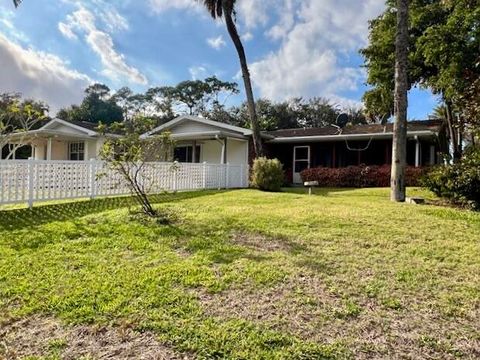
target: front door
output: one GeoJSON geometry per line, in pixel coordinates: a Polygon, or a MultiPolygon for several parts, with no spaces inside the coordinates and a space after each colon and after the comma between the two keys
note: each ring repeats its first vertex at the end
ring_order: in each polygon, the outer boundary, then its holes
{"type": "Polygon", "coordinates": [[[293,182],[296,184],[301,184],[302,180],[300,174],[304,170],[310,168],[310,146],[295,146],[293,152],[293,182]]]}

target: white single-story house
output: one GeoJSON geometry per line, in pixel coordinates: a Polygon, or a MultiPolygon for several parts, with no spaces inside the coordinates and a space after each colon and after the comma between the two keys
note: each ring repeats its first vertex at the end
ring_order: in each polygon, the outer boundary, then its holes
{"type": "Polygon", "coordinates": [[[251,130],[222,123],[194,116],[181,116],[173,120],[152,130],[142,136],[146,137],[168,131],[176,142],[174,157],[176,161],[190,163],[200,163],[227,164],[236,165],[247,164],[249,159],[249,140],[252,134],[251,130]]]}
{"type": "MultiPolygon", "coordinates": [[[[269,157],[278,159],[283,163],[288,178],[294,183],[301,183],[301,170],[313,167],[345,167],[353,165],[391,165],[391,153],[393,134],[393,124],[349,125],[341,129],[332,125],[318,128],[284,129],[262,133],[265,149],[269,157]]],[[[245,165],[249,165],[252,134],[251,130],[195,116],[180,116],[141,136],[145,138],[168,131],[176,142],[173,159],[182,163],[199,163],[245,165]]],[[[102,134],[96,131],[96,124],[84,122],[69,122],[58,119],[53,119],[41,128],[21,135],[21,144],[31,145],[31,156],[39,160],[66,160],[85,161],[97,158],[107,136],[122,136],[117,134],[102,134]]],[[[407,158],[408,164],[417,167],[434,165],[440,163],[448,143],[443,122],[438,120],[408,122],[408,141],[407,158]]]]}
{"type": "Polygon", "coordinates": [[[106,136],[95,130],[96,124],[84,122],[70,122],[55,118],[50,121],[38,129],[32,130],[12,136],[11,141],[13,143],[17,142],[30,147],[31,151],[30,156],[37,160],[67,160],[82,161],[97,157],[102,147],[106,136]]]}
{"type": "MultiPolygon", "coordinates": [[[[143,135],[144,138],[168,131],[176,142],[174,156],[176,161],[187,163],[201,163],[243,165],[248,164],[249,154],[249,140],[252,134],[251,130],[238,127],[194,116],[181,116],[143,135]]],[[[59,119],[53,119],[40,128],[19,134],[11,140],[18,141],[27,146],[31,146],[31,157],[37,160],[60,160],[85,161],[98,158],[101,149],[107,137],[121,135],[115,134],[102,134],[96,130],[96,124],[85,122],[69,122],[59,119]]]]}

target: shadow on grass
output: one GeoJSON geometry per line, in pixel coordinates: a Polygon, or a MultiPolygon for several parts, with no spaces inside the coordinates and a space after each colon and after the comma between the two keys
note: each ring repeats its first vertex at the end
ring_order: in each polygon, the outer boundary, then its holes
{"type": "MultiPolygon", "coordinates": [[[[114,197],[112,198],[103,198],[99,199],[75,201],[70,203],[65,203],[49,205],[39,206],[32,209],[17,209],[0,211],[0,230],[11,230],[20,229],[25,227],[36,226],[55,221],[63,221],[73,219],[91,214],[100,213],[109,210],[134,206],[139,206],[134,197],[114,197]]],[[[193,192],[167,193],[165,194],[153,195],[149,197],[153,204],[157,204],[190,199],[219,193],[219,191],[197,191],[193,192]]]]}
{"type": "MultiPolygon", "coordinates": [[[[312,195],[317,196],[329,196],[332,194],[346,192],[351,192],[359,189],[351,188],[331,188],[317,187],[312,188],[312,195]]],[[[282,193],[287,193],[301,195],[309,195],[309,191],[308,187],[300,186],[293,187],[288,187],[282,188],[282,193]]]]}

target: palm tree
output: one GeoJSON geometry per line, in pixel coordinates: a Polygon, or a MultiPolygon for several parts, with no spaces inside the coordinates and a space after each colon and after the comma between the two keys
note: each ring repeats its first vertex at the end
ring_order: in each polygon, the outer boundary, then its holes
{"type": "Polygon", "coordinates": [[[19,6],[22,1],[23,0],[13,0],[14,6],[17,7],[19,6]]]}
{"type": "Polygon", "coordinates": [[[396,44],[395,84],[395,117],[393,141],[391,178],[391,200],[397,202],[404,202],[406,197],[405,174],[407,152],[406,150],[407,144],[407,118],[408,96],[408,55],[409,35],[408,31],[409,15],[409,0],[397,0],[397,21],[396,44]]]}
{"type": "Polygon", "coordinates": [[[243,77],[244,81],[248,108],[252,131],[253,131],[253,139],[256,156],[258,157],[263,155],[263,148],[260,135],[260,130],[255,107],[255,103],[250,75],[247,62],[245,51],[236,27],[235,20],[235,8],[236,0],[201,0],[214,19],[224,18],[226,23],[227,29],[237,51],[240,62],[243,77]]]}

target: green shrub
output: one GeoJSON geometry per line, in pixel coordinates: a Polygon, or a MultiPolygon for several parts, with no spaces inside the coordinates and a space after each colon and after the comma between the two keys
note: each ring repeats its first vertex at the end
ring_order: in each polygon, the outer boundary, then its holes
{"type": "Polygon", "coordinates": [[[427,175],[423,180],[423,185],[440,197],[444,198],[454,203],[465,205],[480,211],[480,148],[470,148],[465,154],[460,162],[452,165],[438,167],[427,175]]]}
{"type": "Polygon", "coordinates": [[[264,191],[279,191],[284,183],[285,174],[284,176],[283,166],[278,159],[267,159],[266,157],[257,158],[254,162],[251,181],[251,185],[254,187],[264,191]]]}

